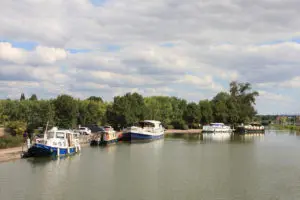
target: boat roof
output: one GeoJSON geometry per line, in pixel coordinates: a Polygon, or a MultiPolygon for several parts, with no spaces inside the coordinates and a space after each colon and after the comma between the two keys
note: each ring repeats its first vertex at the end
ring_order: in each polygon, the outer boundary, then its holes
{"type": "Polygon", "coordinates": [[[54,127],[50,129],[46,132],[61,132],[75,134],[79,134],[72,131],[73,130],[65,129],[59,129],[56,127],[54,127]]]}
{"type": "Polygon", "coordinates": [[[211,123],[211,125],[224,125],[224,123],[211,123]]]}
{"type": "Polygon", "coordinates": [[[145,122],[155,124],[160,124],[161,122],[160,121],[152,120],[144,120],[139,122],[145,122]]]}

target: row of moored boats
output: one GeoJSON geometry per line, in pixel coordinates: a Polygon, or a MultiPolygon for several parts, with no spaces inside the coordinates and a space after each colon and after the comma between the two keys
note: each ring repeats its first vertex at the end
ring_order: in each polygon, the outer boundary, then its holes
{"type": "MultiPolygon", "coordinates": [[[[81,148],[79,138],[80,133],[75,131],[63,129],[58,129],[56,126],[51,129],[45,131],[43,138],[39,138],[35,139],[34,143],[28,148],[28,151],[23,153],[22,157],[36,157],[59,156],[63,156],[73,154],[81,151],[81,148]]],[[[160,121],[149,120],[145,120],[139,122],[132,126],[125,129],[119,134],[110,126],[104,126],[102,130],[97,132],[93,134],[90,141],[90,145],[93,146],[113,144],[119,141],[127,141],[150,140],[159,139],[164,137],[164,132],[165,130],[160,121]]],[[[257,124],[250,124],[246,126],[242,125],[237,127],[233,129],[229,126],[227,126],[222,123],[212,123],[206,126],[203,126],[203,134],[220,134],[220,135],[233,133],[235,131],[241,134],[254,133],[264,133],[264,127],[257,124]]]]}
{"type": "MultiPolygon", "coordinates": [[[[78,152],[81,150],[79,138],[80,132],[70,130],[62,129],[58,129],[57,127],[53,127],[53,128],[47,131],[47,127],[43,138],[36,139],[32,145],[28,148],[28,151],[23,153],[21,157],[36,157],[59,156],[63,156],[73,154],[78,152]]],[[[98,145],[104,145],[113,144],[120,140],[125,141],[146,140],[150,140],[162,138],[164,135],[164,128],[160,121],[149,120],[145,120],[137,123],[133,126],[124,129],[122,133],[118,134],[116,132],[111,126],[106,126],[100,131],[92,135],[90,143],[91,146],[98,145]]]]}

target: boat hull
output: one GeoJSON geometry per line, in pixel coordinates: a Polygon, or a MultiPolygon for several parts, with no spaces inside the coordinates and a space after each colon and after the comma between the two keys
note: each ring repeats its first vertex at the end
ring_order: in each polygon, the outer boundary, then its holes
{"type": "Polygon", "coordinates": [[[238,129],[234,132],[241,135],[248,134],[264,134],[265,132],[265,130],[263,129],[260,130],[256,129],[250,129],[240,128],[236,128],[238,129]]]}
{"type": "Polygon", "coordinates": [[[99,142],[100,147],[101,146],[104,146],[117,143],[118,139],[111,139],[113,140],[103,141],[99,142]]]}
{"type": "Polygon", "coordinates": [[[103,146],[104,146],[117,143],[118,139],[111,139],[113,140],[104,141],[100,141],[92,140],[90,143],[91,146],[100,146],[98,145],[103,146]]]}
{"type": "Polygon", "coordinates": [[[164,133],[162,133],[157,135],[153,135],[141,133],[131,132],[126,132],[122,134],[122,136],[121,140],[125,141],[142,140],[154,140],[159,139],[164,137],[164,133]]]}
{"type": "Polygon", "coordinates": [[[76,147],[65,148],[61,148],[53,147],[41,144],[34,144],[33,146],[29,148],[27,154],[26,152],[26,157],[43,157],[56,156],[60,156],[71,155],[77,152],[76,149],[76,147]]]}

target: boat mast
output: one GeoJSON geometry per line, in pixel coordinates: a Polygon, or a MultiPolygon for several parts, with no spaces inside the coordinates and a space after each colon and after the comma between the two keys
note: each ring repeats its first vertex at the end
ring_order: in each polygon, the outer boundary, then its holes
{"type": "Polygon", "coordinates": [[[47,121],[46,128],[44,134],[44,142],[47,138],[47,132],[49,121],[47,121]]]}

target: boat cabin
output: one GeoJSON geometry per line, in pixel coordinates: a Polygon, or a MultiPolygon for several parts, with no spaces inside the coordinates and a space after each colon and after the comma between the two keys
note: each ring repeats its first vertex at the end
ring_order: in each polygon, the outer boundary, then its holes
{"type": "Polygon", "coordinates": [[[160,121],[150,120],[143,120],[145,121],[141,121],[136,124],[135,125],[135,126],[143,128],[162,128],[162,125],[160,121]]]}
{"type": "Polygon", "coordinates": [[[75,133],[69,130],[60,130],[55,127],[50,130],[45,133],[47,134],[44,134],[44,139],[42,140],[37,140],[36,143],[39,143],[44,144],[48,146],[61,148],[65,148],[74,146],[79,143],[79,134],[77,133],[75,133]]]}
{"type": "Polygon", "coordinates": [[[210,126],[219,127],[225,126],[224,125],[224,123],[210,123],[210,126]]]}

